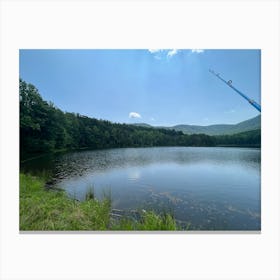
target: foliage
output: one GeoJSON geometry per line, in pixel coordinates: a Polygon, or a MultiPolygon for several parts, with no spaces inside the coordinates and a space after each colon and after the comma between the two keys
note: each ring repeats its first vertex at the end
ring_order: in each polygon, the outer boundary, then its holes
{"type": "Polygon", "coordinates": [[[240,133],[232,135],[223,135],[217,136],[215,137],[215,141],[217,145],[230,146],[253,146],[260,147],[261,145],[261,131],[262,130],[259,129],[240,133]]]}

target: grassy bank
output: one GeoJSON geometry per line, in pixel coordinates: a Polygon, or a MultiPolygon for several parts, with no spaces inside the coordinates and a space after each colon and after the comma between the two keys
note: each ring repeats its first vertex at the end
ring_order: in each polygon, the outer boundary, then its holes
{"type": "Polygon", "coordinates": [[[20,230],[84,230],[178,230],[175,220],[170,214],[158,215],[151,211],[143,212],[140,218],[136,220],[128,217],[123,217],[119,219],[114,219],[111,214],[111,197],[106,197],[102,200],[96,200],[93,195],[89,195],[87,200],[81,202],[68,198],[64,191],[48,190],[45,189],[45,179],[24,174],[20,174],[20,230]]]}

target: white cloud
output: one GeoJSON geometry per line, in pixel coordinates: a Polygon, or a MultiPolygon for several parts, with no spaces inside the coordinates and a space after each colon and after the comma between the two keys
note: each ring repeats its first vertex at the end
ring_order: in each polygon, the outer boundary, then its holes
{"type": "Polygon", "coordinates": [[[172,57],[178,53],[180,51],[176,49],[148,49],[148,50],[154,57],[154,58],[159,60],[163,59],[167,59],[172,57]]]}
{"type": "Polygon", "coordinates": [[[147,50],[151,53],[156,53],[162,51],[162,49],[149,49],[147,50]]]}
{"type": "Polygon", "coordinates": [[[130,112],[129,114],[129,118],[142,118],[140,114],[136,112],[130,112]]]}
{"type": "Polygon", "coordinates": [[[192,49],[191,52],[194,53],[202,53],[205,51],[202,49],[192,49]]]}
{"type": "Polygon", "coordinates": [[[177,49],[173,49],[169,51],[168,50],[167,57],[171,57],[177,54],[178,52],[178,50],[177,49]]]}
{"type": "Polygon", "coordinates": [[[151,121],[155,121],[155,118],[151,117],[150,120],[151,121]]]}
{"type": "Polygon", "coordinates": [[[164,58],[164,56],[163,51],[165,50],[159,49],[148,49],[148,51],[152,54],[155,59],[160,60],[163,58],[164,58]]]}

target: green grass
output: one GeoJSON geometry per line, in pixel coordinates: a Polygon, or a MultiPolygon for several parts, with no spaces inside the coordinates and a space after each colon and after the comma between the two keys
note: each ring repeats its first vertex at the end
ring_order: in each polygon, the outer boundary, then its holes
{"type": "Polygon", "coordinates": [[[112,229],[115,230],[142,230],[146,231],[157,230],[178,230],[175,219],[169,214],[158,215],[151,211],[150,211],[143,213],[140,219],[141,220],[136,220],[129,218],[124,218],[122,219],[118,222],[112,225],[112,229]]]}
{"type": "Polygon", "coordinates": [[[61,230],[147,230],[178,230],[175,219],[169,214],[158,215],[151,211],[143,212],[140,218],[136,220],[128,217],[119,219],[113,219],[111,215],[111,198],[109,194],[102,200],[96,200],[93,190],[89,190],[86,196],[86,200],[81,202],[72,199],[67,196],[64,191],[50,190],[45,190],[45,179],[24,174],[20,174],[20,230],[38,230],[42,231],[61,230]]]}

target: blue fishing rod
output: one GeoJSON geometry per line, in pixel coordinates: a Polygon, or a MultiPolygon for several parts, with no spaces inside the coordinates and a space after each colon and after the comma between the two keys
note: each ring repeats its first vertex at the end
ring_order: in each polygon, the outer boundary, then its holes
{"type": "Polygon", "coordinates": [[[215,73],[213,70],[209,69],[210,74],[211,73],[222,81],[235,91],[244,98],[254,107],[260,112],[261,112],[261,106],[256,102],[252,99],[251,99],[244,94],[238,90],[232,85],[232,81],[231,80],[227,81],[222,78],[219,73],[215,73]]]}

